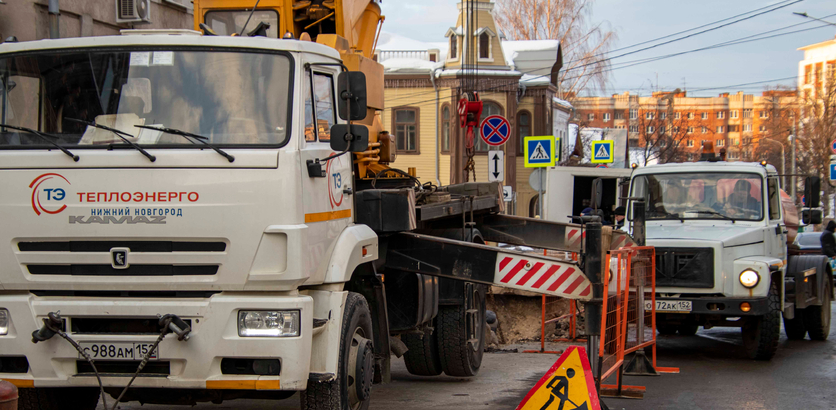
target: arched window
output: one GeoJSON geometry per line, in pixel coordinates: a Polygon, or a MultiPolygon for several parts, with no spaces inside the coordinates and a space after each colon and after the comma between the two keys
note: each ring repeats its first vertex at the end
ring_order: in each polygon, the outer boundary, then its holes
{"type": "Polygon", "coordinates": [[[526,111],[520,111],[517,115],[517,136],[518,142],[517,146],[519,155],[524,153],[523,145],[525,137],[531,136],[531,115],[526,111]]]}
{"type": "MultiPolygon", "coordinates": [[[[480,125],[484,119],[492,115],[502,115],[502,108],[497,104],[493,102],[487,101],[483,101],[483,107],[482,114],[479,123],[480,125]]],[[[484,142],[481,138],[481,130],[477,127],[474,129],[475,149],[476,152],[487,152],[491,147],[484,142]]]]}
{"type": "Polygon", "coordinates": [[[490,59],[490,37],[486,31],[479,36],[479,59],[490,59]]]}
{"type": "Polygon", "coordinates": [[[442,108],[442,113],[441,130],[440,135],[441,139],[440,144],[441,152],[450,152],[450,140],[452,131],[451,114],[449,105],[442,108]]]}

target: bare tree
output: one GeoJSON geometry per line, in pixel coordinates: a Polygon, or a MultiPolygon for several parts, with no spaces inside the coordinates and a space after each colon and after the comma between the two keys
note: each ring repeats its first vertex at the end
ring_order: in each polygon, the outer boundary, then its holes
{"type": "MultiPolygon", "coordinates": [[[[590,20],[592,7],[594,0],[497,0],[497,6],[494,12],[497,24],[507,37],[512,40],[541,40],[548,39],[559,40],[563,51],[564,66],[560,71],[560,81],[562,92],[577,95],[583,90],[604,91],[608,78],[609,60],[605,60],[605,54],[610,50],[616,39],[616,33],[602,23],[591,24],[590,20]]],[[[528,74],[549,74],[544,72],[528,74]]]]}
{"type": "MultiPolygon", "coordinates": [[[[829,175],[829,168],[831,151],[830,144],[836,135],[836,72],[825,73],[829,77],[827,82],[817,81],[814,85],[814,89],[804,89],[801,97],[801,128],[799,133],[797,150],[799,173],[825,177],[829,175]]],[[[829,213],[834,187],[829,183],[822,183],[824,195],[822,196],[824,209],[829,213]]]]}
{"type": "MultiPolygon", "coordinates": [[[[759,161],[764,160],[773,165],[779,170],[785,170],[791,174],[791,160],[790,156],[791,148],[789,138],[792,132],[793,123],[798,117],[798,106],[797,91],[786,87],[778,87],[774,89],[768,89],[764,92],[763,105],[759,107],[759,111],[763,111],[763,114],[757,112],[757,117],[761,120],[758,128],[753,131],[757,147],[754,151],[753,160],[759,161]]],[[[789,178],[784,177],[784,186],[787,191],[789,178]]]]}
{"type": "MultiPolygon", "coordinates": [[[[639,152],[639,160],[646,164],[654,161],[658,163],[681,162],[692,159],[688,156],[699,150],[700,145],[689,147],[688,142],[699,128],[694,125],[695,121],[688,119],[686,115],[679,115],[668,105],[660,104],[661,100],[652,99],[653,102],[640,105],[635,123],[636,130],[633,146],[639,148],[633,152],[639,152]]],[[[712,136],[714,131],[708,130],[712,136]]]]}

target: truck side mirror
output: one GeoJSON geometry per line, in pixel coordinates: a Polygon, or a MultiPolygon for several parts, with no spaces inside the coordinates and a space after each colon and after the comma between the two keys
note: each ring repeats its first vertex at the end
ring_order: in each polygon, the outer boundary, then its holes
{"type": "Polygon", "coordinates": [[[808,208],[816,208],[820,207],[821,179],[817,176],[810,176],[805,179],[805,202],[804,206],[808,208]]]}
{"type": "Polygon", "coordinates": [[[338,78],[338,97],[339,115],[341,119],[348,121],[356,121],[365,119],[367,115],[367,99],[366,78],[364,73],[360,72],[341,72],[338,78]]]}
{"type": "Polygon", "coordinates": [[[347,146],[349,152],[364,152],[368,148],[369,140],[369,131],[367,127],[363,125],[336,124],[331,127],[331,133],[330,146],[332,150],[340,152],[345,151],[347,146]]]}
{"type": "Polygon", "coordinates": [[[823,223],[823,211],[820,209],[804,209],[802,212],[802,223],[806,225],[815,225],[823,223]]]}

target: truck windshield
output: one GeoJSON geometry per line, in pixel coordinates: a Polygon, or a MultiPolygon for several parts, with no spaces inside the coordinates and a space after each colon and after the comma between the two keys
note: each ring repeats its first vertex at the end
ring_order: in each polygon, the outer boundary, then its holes
{"type": "Polygon", "coordinates": [[[706,219],[759,220],[763,219],[763,208],[762,177],[756,174],[742,173],[691,173],[687,174],[662,174],[637,176],[634,180],[631,197],[644,197],[647,205],[647,220],[666,219],[706,219]]]}
{"type": "MultiPolygon", "coordinates": [[[[279,146],[285,143],[289,135],[288,115],[290,108],[291,61],[288,55],[251,51],[217,51],[196,48],[180,49],[134,49],[57,52],[53,50],[0,58],[0,123],[30,128],[58,136],[56,142],[63,146],[88,148],[113,146],[125,143],[110,131],[91,127],[71,119],[88,121],[114,128],[135,136],[133,142],[144,145],[205,148],[182,137],[148,129],[138,129],[134,125],[168,127],[207,137],[211,144],[225,146],[279,146]]],[[[0,128],[0,149],[48,147],[43,139],[25,132],[0,128]]]]}

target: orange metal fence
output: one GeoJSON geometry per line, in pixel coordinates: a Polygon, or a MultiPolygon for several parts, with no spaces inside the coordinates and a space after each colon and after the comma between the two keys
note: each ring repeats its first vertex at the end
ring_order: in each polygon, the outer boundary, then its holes
{"type": "Polygon", "coordinates": [[[625,320],[627,309],[627,284],[629,280],[631,250],[626,250],[611,251],[604,266],[607,273],[603,276],[604,282],[604,294],[602,310],[601,336],[598,355],[598,377],[599,384],[614,374],[620,379],[620,375],[615,372],[622,366],[624,360],[625,320]]]}

